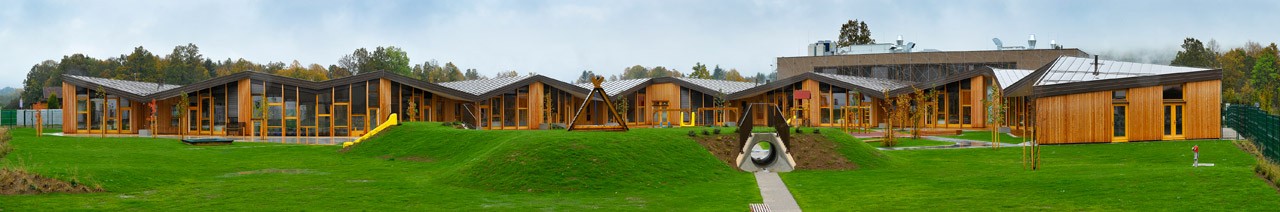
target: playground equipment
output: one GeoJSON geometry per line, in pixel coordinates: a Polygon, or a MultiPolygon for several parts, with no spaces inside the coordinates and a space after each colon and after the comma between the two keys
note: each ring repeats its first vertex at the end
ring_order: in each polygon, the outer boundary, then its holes
{"type": "Polygon", "coordinates": [[[683,127],[689,127],[696,126],[697,114],[696,112],[688,112],[690,118],[687,122],[684,119],[686,113],[685,112],[681,112],[680,121],[680,126],[683,127]]]}
{"type": "Polygon", "coordinates": [[[591,79],[594,87],[590,93],[586,97],[586,99],[574,115],[567,130],[570,131],[582,130],[595,131],[629,131],[625,121],[619,117],[617,111],[602,87],[601,84],[605,79],[602,77],[595,77],[591,79]],[[588,107],[591,102],[593,95],[599,97],[603,102],[604,107],[607,108],[606,123],[610,119],[614,120],[617,124],[616,126],[607,125],[581,125],[577,124],[578,117],[581,117],[583,110],[588,107]]]}
{"type": "Polygon", "coordinates": [[[754,126],[753,119],[748,115],[744,115],[739,119],[738,132],[740,152],[736,159],[737,164],[740,169],[751,172],[761,171],[782,172],[788,172],[794,170],[796,163],[788,149],[790,142],[790,127],[783,116],[784,113],[775,105],[764,103],[752,103],[747,106],[743,114],[751,114],[751,110],[758,105],[764,108],[773,107],[777,112],[770,116],[767,124],[775,128],[777,132],[769,133],[753,133],[754,126]],[[752,149],[761,143],[770,143],[768,154],[762,157],[752,157],[752,149]]]}
{"type": "Polygon", "coordinates": [[[383,130],[392,126],[399,126],[399,121],[396,114],[392,113],[389,117],[386,122],[384,122],[377,127],[360,137],[353,141],[345,142],[342,145],[343,148],[348,148],[346,147],[352,146],[366,140],[376,134],[383,130]]]}

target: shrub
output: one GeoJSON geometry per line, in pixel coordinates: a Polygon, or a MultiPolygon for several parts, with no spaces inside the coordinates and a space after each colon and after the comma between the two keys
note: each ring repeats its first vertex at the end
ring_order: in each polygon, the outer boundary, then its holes
{"type": "Polygon", "coordinates": [[[697,133],[696,135],[695,131],[690,130],[687,135],[690,137],[696,137],[697,133]]]}
{"type": "Polygon", "coordinates": [[[717,135],[721,134],[721,129],[717,128],[716,127],[713,131],[713,133],[717,135]]]}
{"type": "Polygon", "coordinates": [[[813,134],[820,134],[820,130],[816,128],[814,129],[813,130],[813,134]]]}
{"type": "Polygon", "coordinates": [[[442,126],[452,126],[455,124],[452,122],[444,122],[443,121],[442,126]]]}
{"type": "Polygon", "coordinates": [[[795,133],[798,134],[802,134],[803,132],[801,128],[797,127],[796,129],[795,127],[795,133]]]}
{"type": "Polygon", "coordinates": [[[709,131],[705,129],[702,130],[702,135],[710,135],[709,131]]]}

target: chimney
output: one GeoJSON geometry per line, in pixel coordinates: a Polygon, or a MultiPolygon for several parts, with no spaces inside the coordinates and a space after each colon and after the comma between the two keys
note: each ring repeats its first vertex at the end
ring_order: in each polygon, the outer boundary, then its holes
{"type": "Polygon", "coordinates": [[[1099,69],[1099,65],[1100,65],[1099,61],[1099,57],[1098,55],[1094,55],[1094,62],[1091,64],[1094,65],[1094,70],[1093,75],[1096,77],[1100,74],[1099,69]]]}

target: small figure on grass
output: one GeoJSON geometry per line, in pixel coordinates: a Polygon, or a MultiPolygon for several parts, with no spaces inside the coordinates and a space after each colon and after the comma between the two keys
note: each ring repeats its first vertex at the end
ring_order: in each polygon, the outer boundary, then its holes
{"type": "Polygon", "coordinates": [[[1197,166],[1199,164],[1198,159],[1198,145],[1194,145],[1192,149],[1193,153],[1193,166],[1197,166]]]}

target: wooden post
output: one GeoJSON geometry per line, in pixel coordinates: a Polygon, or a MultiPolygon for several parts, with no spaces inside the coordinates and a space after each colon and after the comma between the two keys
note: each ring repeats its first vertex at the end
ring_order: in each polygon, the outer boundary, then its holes
{"type": "Polygon", "coordinates": [[[43,124],[42,113],[41,113],[43,109],[46,109],[47,105],[43,102],[39,102],[32,105],[36,113],[35,115],[36,121],[35,127],[36,129],[36,133],[37,137],[42,137],[43,131],[43,124]]]}

